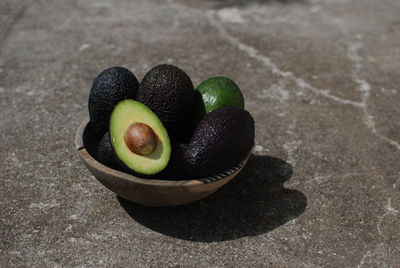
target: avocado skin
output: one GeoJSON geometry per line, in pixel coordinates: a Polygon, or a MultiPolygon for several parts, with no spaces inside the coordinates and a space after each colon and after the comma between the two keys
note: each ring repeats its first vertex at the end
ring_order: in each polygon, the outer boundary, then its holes
{"type": "Polygon", "coordinates": [[[112,145],[110,139],[110,133],[106,132],[100,140],[97,152],[97,158],[96,156],[97,161],[111,168],[117,168],[118,166],[113,150],[112,145]]]}
{"type": "Polygon", "coordinates": [[[126,99],[135,99],[139,84],[138,80],[132,72],[125,68],[117,66],[114,66],[102,71],[94,80],[90,91],[88,104],[90,120],[92,124],[95,135],[100,139],[108,129],[110,116],[116,104],[120,101],[126,99]]]}
{"type": "Polygon", "coordinates": [[[193,84],[189,76],[181,69],[173,65],[162,64],[154,67],[147,73],[141,82],[137,94],[137,100],[150,108],[160,119],[167,130],[170,138],[173,142],[179,142],[183,140],[186,132],[184,128],[191,113],[194,94],[194,89],[193,84]]]}
{"type": "Polygon", "coordinates": [[[118,159],[112,146],[112,144],[110,138],[110,133],[111,132],[107,131],[100,140],[99,143],[98,150],[97,148],[96,160],[104,165],[105,165],[113,169],[133,175],[137,176],[138,174],[124,165],[124,163],[118,159]]]}
{"type": "Polygon", "coordinates": [[[188,144],[184,143],[178,143],[176,144],[172,144],[171,147],[171,156],[168,164],[166,168],[158,174],[156,175],[155,179],[168,180],[177,180],[188,179],[190,176],[183,167],[183,160],[184,154],[188,147],[188,144]]]}
{"type": "Polygon", "coordinates": [[[250,153],[251,149],[254,145],[255,128],[253,119],[248,111],[235,107],[225,107],[213,111],[205,116],[200,122],[195,131],[190,141],[188,148],[185,152],[184,157],[184,168],[192,175],[198,177],[205,177],[217,174],[221,172],[225,171],[241,161],[250,153]]]}

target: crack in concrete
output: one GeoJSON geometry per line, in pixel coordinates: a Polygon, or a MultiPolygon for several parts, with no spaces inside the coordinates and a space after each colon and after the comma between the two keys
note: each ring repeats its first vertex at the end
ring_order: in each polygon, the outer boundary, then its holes
{"type": "MultiPolygon", "coordinates": [[[[359,42],[355,43],[348,42],[347,48],[348,58],[352,60],[355,65],[355,69],[353,72],[353,80],[359,85],[359,89],[362,93],[361,98],[361,107],[364,113],[364,118],[363,122],[367,127],[374,134],[378,137],[400,150],[400,144],[397,142],[390,139],[383,135],[379,134],[375,126],[375,122],[373,116],[368,113],[368,109],[367,105],[370,94],[371,85],[364,79],[358,78],[362,68],[361,60],[362,60],[358,53],[359,49],[363,48],[363,44],[359,42]]],[[[329,13],[324,13],[326,18],[330,20],[338,29],[343,35],[348,34],[349,31],[342,19],[333,17],[329,13]]],[[[359,39],[361,37],[356,37],[359,39]]],[[[321,14],[322,12],[318,12],[321,14]]]]}
{"type": "MultiPolygon", "coordinates": [[[[190,8],[181,4],[176,4],[173,0],[169,0],[168,3],[176,8],[190,11],[203,16],[206,16],[211,25],[217,29],[221,37],[240,50],[246,53],[249,57],[261,62],[265,66],[270,69],[273,74],[289,79],[301,88],[310,90],[316,94],[345,105],[350,105],[362,109],[365,117],[363,122],[373,134],[392,145],[398,150],[400,150],[400,144],[383,135],[379,134],[375,126],[375,122],[373,116],[368,113],[367,104],[370,94],[371,85],[367,81],[358,77],[358,75],[361,70],[361,59],[358,54],[358,50],[363,46],[360,43],[348,45],[348,51],[349,57],[355,64],[355,69],[353,77],[356,83],[359,84],[359,89],[362,93],[361,101],[354,101],[346,99],[333,95],[327,90],[314,87],[303,79],[295,76],[292,72],[282,70],[268,57],[262,54],[253,46],[245,44],[228,32],[219,21],[215,19],[216,12],[211,10],[204,13],[192,8],[190,8]]],[[[339,19],[329,18],[334,21],[340,31],[347,32],[343,22],[339,19]]]]}
{"type": "Polygon", "coordinates": [[[245,52],[248,56],[263,63],[267,68],[271,69],[272,73],[282,77],[292,80],[295,84],[301,88],[309,89],[318,95],[321,95],[334,101],[341,103],[341,104],[352,105],[360,108],[363,105],[359,102],[353,101],[341,98],[334,95],[330,94],[328,90],[319,89],[311,85],[303,79],[297,77],[291,72],[286,71],[282,71],[270,58],[266,56],[261,54],[257,49],[252,46],[243,43],[238,39],[233,36],[227,32],[223,26],[214,18],[216,12],[208,11],[206,15],[210,22],[219,32],[221,37],[225,39],[240,50],[245,52]]]}
{"type": "Polygon", "coordinates": [[[364,46],[360,43],[348,43],[348,55],[349,59],[353,61],[355,65],[355,69],[353,72],[353,79],[359,86],[358,90],[361,92],[361,107],[364,113],[364,118],[363,122],[367,127],[367,128],[371,130],[373,134],[400,150],[400,144],[377,132],[376,125],[373,116],[368,113],[368,100],[370,96],[371,87],[369,83],[365,79],[361,79],[359,76],[361,69],[361,58],[357,52],[364,46]]]}
{"type": "Polygon", "coordinates": [[[288,158],[287,162],[295,166],[296,162],[294,157],[294,153],[298,148],[301,144],[301,140],[298,139],[298,135],[296,131],[294,131],[296,124],[296,120],[292,119],[292,123],[289,125],[287,131],[285,132],[291,136],[294,136],[295,140],[285,142],[282,147],[286,150],[288,158]]]}
{"type": "Polygon", "coordinates": [[[364,265],[365,261],[366,258],[371,256],[371,253],[369,249],[363,256],[360,261],[360,262],[357,266],[357,268],[360,268],[364,265]]]}
{"type": "Polygon", "coordinates": [[[382,235],[382,231],[381,231],[380,227],[384,218],[389,215],[392,214],[392,215],[396,215],[399,211],[393,208],[391,204],[391,198],[390,196],[387,200],[388,204],[385,207],[386,212],[381,216],[378,217],[379,220],[377,225],[377,229],[379,234],[382,235]]]}
{"type": "Polygon", "coordinates": [[[299,140],[295,140],[293,141],[287,142],[283,144],[283,148],[287,151],[288,158],[287,162],[293,165],[295,164],[295,162],[293,154],[298,148],[301,144],[301,141],[299,140]]]}
{"type": "MultiPolygon", "coordinates": [[[[375,126],[373,116],[368,113],[367,106],[367,102],[370,95],[370,85],[366,80],[358,78],[358,75],[355,75],[355,82],[359,84],[359,90],[363,93],[361,102],[352,101],[335,96],[330,94],[328,90],[325,90],[314,87],[302,79],[294,76],[292,72],[281,71],[271,59],[259,53],[258,50],[251,46],[244,44],[236,38],[231,35],[224,29],[220,23],[215,20],[213,12],[207,12],[207,16],[210,22],[215,28],[219,30],[221,36],[223,37],[240,50],[246,52],[250,57],[262,62],[267,67],[271,69],[273,73],[285,78],[286,77],[293,81],[301,88],[309,89],[315,93],[340,103],[354,106],[362,109],[365,115],[365,119],[363,122],[375,135],[400,150],[400,144],[390,139],[383,135],[379,134],[375,126]]],[[[350,52],[353,57],[351,59],[356,63],[356,72],[358,73],[361,69],[361,60],[357,52],[362,45],[358,44],[355,46],[350,46],[350,52]]]]}

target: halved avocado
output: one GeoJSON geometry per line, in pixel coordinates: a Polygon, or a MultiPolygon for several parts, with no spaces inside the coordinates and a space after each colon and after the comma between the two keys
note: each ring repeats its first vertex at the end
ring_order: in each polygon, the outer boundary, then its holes
{"type": "Polygon", "coordinates": [[[168,134],[160,119],[145,105],[139,102],[128,99],[120,102],[116,105],[111,115],[110,122],[110,134],[111,142],[114,152],[120,161],[128,168],[138,173],[149,175],[155,174],[161,171],[167,166],[171,153],[171,146],[168,134]]]}

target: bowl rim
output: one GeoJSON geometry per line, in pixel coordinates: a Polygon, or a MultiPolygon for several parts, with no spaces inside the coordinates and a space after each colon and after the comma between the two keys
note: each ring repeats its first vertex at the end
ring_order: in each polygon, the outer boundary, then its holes
{"type": "Polygon", "coordinates": [[[230,176],[236,172],[240,171],[244,166],[249,158],[252,150],[249,153],[244,159],[237,164],[231,168],[227,170],[212,176],[196,178],[187,179],[183,180],[175,180],[153,179],[143,178],[126,173],[109,167],[99,162],[93,157],[89,153],[86,149],[83,140],[83,134],[86,128],[90,122],[90,118],[85,118],[79,126],[76,132],[75,137],[75,143],[76,149],[80,156],[86,164],[102,172],[114,177],[118,177],[125,180],[136,183],[144,185],[155,186],[174,187],[182,185],[189,185],[194,186],[199,185],[210,184],[218,181],[230,176]]]}

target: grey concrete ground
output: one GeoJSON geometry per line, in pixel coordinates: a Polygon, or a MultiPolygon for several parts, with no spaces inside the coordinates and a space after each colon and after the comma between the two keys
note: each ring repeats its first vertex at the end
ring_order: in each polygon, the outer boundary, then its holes
{"type": "Polygon", "coordinates": [[[400,1],[396,0],[281,0],[238,1],[234,0],[114,1],[25,1],[3,0],[0,4],[0,251],[0,267],[66,267],[70,266],[163,267],[400,267],[400,85],[400,1]],[[168,208],[145,208],[121,199],[101,185],[87,170],[75,151],[74,134],[79,124],[87,115],[87,100],[92,80],[102,70],[115,64],[130,68],[140,80],[149,68],[160,63],[169,63],[179,66],[190,75],[195,85],[209,76],[225,75],[236,81],[243,90],[247,108],[254,117],[256,124],[256,145],[254,154],[241,174],[215,194],[203,200],[185,206],[168,208]]]}

